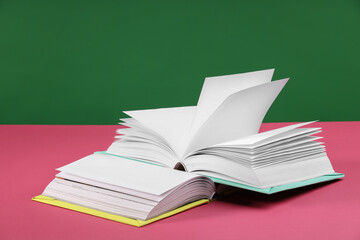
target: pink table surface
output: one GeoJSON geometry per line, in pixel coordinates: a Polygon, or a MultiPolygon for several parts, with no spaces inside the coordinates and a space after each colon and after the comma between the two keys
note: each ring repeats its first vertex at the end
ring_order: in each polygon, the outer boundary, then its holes
{"type": "MultiPolygon", "coordinates": [[[[31,201],[32,196],[40,194],[56,173],[55,168],[59,167],[99,150],[105,150],[112,142],[116,126],[60,126],[38,125],[0,125],[0,154],[1,158],[0,181],[1,196],[0,201],[0,239],[153,239],[328,239],[360,239],[360,153],[360,122],[320,122],[312,125],[323,127],[323,136],[326,143],[328,154],[336,171],[347,174],[345,179],[289,191],[270,196],[243,190],[227,198],[213,202],[179,214],[141,228],[135,227],[68,210],[31,201]]],[[[286,123],[263,124],[262,130],[269,129],[286,125],[286,123]]]]}

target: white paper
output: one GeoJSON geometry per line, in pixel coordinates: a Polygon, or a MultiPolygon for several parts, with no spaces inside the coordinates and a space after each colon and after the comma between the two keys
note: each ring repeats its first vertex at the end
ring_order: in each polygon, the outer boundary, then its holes
{"type": "Polygon", "coordinates": [[[168,143],[178,156],[181,156],[184,149],[188,134],[195,111],[195,107],[176,107],[172,108],[167,108],[146,110],[128,111],[123,112],[135,119],[141,123],[145,126],[161,135],[168,143]]]}
{"type": "Polygon", "coordinates": [[[160,195],[185,182],[199,176],[192,174],[166,168],[120,158],[104,154],[94,154],[57,169],[58,170],[67,173],[101,182],[139,191],[153,194],[160,195]]]}
{"type": "Polygon", "coordinates": [[[231,95],[227,98],[200,128],[189,144],[186,152],[189,153],[193,151],[220,143],[237,139],[258,133],[261,124],[266,113],[286,83],[288,79],[283,79],[249,88],[231,95]]]}
{"type": "Polygon", "coordinates": [[[242,145],[252,145],[261,141],[271,138],[275,136],[300,127],[310,124],[315,122],[316,121],[312,121],[310,122],[300,123],[289,125],[284,127],[271,130],[257,134],[252,135],[242,138],[236,139],[231,141],[220,143],[213,146],[215,147],[223,146],[242,145]]]}
{"type": "Polygon", "coordinates": [[[268,70],[256,71],[252,72],[237,74],[213,77],[207,77],[204,82],[200,96],[197,105],[196,114],[192,123],[191,132],[189,137],[190,139],[205,122],[216,110],[225,100],[226,98],[235,93],[243,90],[248,88],[267,83],[271,81],[273,75],[274,69],[270,69],[268,70]]]}
{"type": "Polygon", "coordinates": [[[305,157],[300,161],[292,161],[282,164],[277,164],[269,167],[261,168],[256,169],[256,173],[262,183],[261,188],[265,188],[277,186],[295,182],[302,181],[327,174],[334,173],[332,166],[328,158],[325,153],[314,155],[307,158],[305,157]]]}

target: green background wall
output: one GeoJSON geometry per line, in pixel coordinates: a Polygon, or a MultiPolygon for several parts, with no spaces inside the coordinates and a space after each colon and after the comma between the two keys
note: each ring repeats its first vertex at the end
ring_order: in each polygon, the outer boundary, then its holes
{"type": "Polygon", "coordinates": [[[269,122],[284,121],[303,121],[317,119],[324,121],[347,121],[360,120],[360,1],[256,1],[252,0],[244,1],[195,1],[77,1],[1,0],[0,5],[0,100],[1,114],[0,124],[116,124],[123,110],[195,105],[205,77],[276,68],[275,79],[290,77],[289,82],[270,110],[265,120],[269,122]]]}

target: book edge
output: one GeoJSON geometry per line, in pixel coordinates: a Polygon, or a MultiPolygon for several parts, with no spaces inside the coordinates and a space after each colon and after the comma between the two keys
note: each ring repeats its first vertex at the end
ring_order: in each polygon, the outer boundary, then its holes
{"type": "Polygon", "coordinates": [[[274,193],[283,191],[297,188],[314,184],[333,180],[344,177],[345,175],[341,173],[330,173],[332,174],[328,174],[321,176],[317,177],[306,180],[293,183],[267,188],[262,189],[262,188],[253,187],[248,185],[238,183],[227,180],[222,179],[208,176],[211,180],[217,183],[223,184],[235,187],[249,190],[267,194],[272,194],[274,193]]]}
{"type": "Polygon", "coordinates": [[[35,201],[51,205],[56,206],[75,211],[95,216],[122,223],[138,227],[141,227],[154,222],[171,216],[176,214],[198,206],[206,203],[210,203],[208,199],[201,199],[191,203],[185,205],[168,212],[156,217],[144,221],[142,220],[134,219],[126,217],[97,210],[66,202],[49,197],[43,195],[39,195],[32,198],[33,201],[35,201]]]}
{"type": "MultiPolygon", "coordinates": [[[[242,184],[227,180],[209,176],[203,175],[209,178],[215,183],[223,184],[239,188],[245,189],[262,193],[267,194],[271,194],[283,191],[297,188],[314,184],[337,179],[344,177],[345,175],[341,173],[339,173],[333,172],[335,173],[325,174],[325,175],[306,180],[293,183],[267,188],[262,189],[262,188],[253,187],[248,185],[242,184]]],[[[163,166],[139,160],[137,160],[113,154],[108,153],[105,151],[99,151],[94,153],[95,154],[106,154],[130,160],[142,162],[148,164],[156,165],[162,167],[164,167],[163,166]]]]}

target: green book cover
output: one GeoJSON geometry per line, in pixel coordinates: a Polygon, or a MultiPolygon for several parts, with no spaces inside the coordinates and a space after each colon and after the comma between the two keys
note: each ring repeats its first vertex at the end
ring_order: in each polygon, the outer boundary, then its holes
{"type": "MultiPolygon", "coordinates": [[[[245,189],[262,193],[267,194],[271,194],[279,192],[297,188],[314,184],[333,180],[341,178],[345,176],[344,174],[340,173],[330,173],[332,174],[328,174],[310,179],[302,181],[291,183],[273,187],[268,188],[264,188],[264,189],[242,184],[227,180],[208,176],[211,179],[216,183],[222,184],[239,188],[245,189]]],[[[137,160],[108,153],[105,151],[101,151],[99,152],[94,152],[97,154],[106,154],[119,157],[125,159],[142,162],[148,164],[156,165],[162,167],[163,166],[157,164],[151,163],[145,161],[137,160]]]]}

